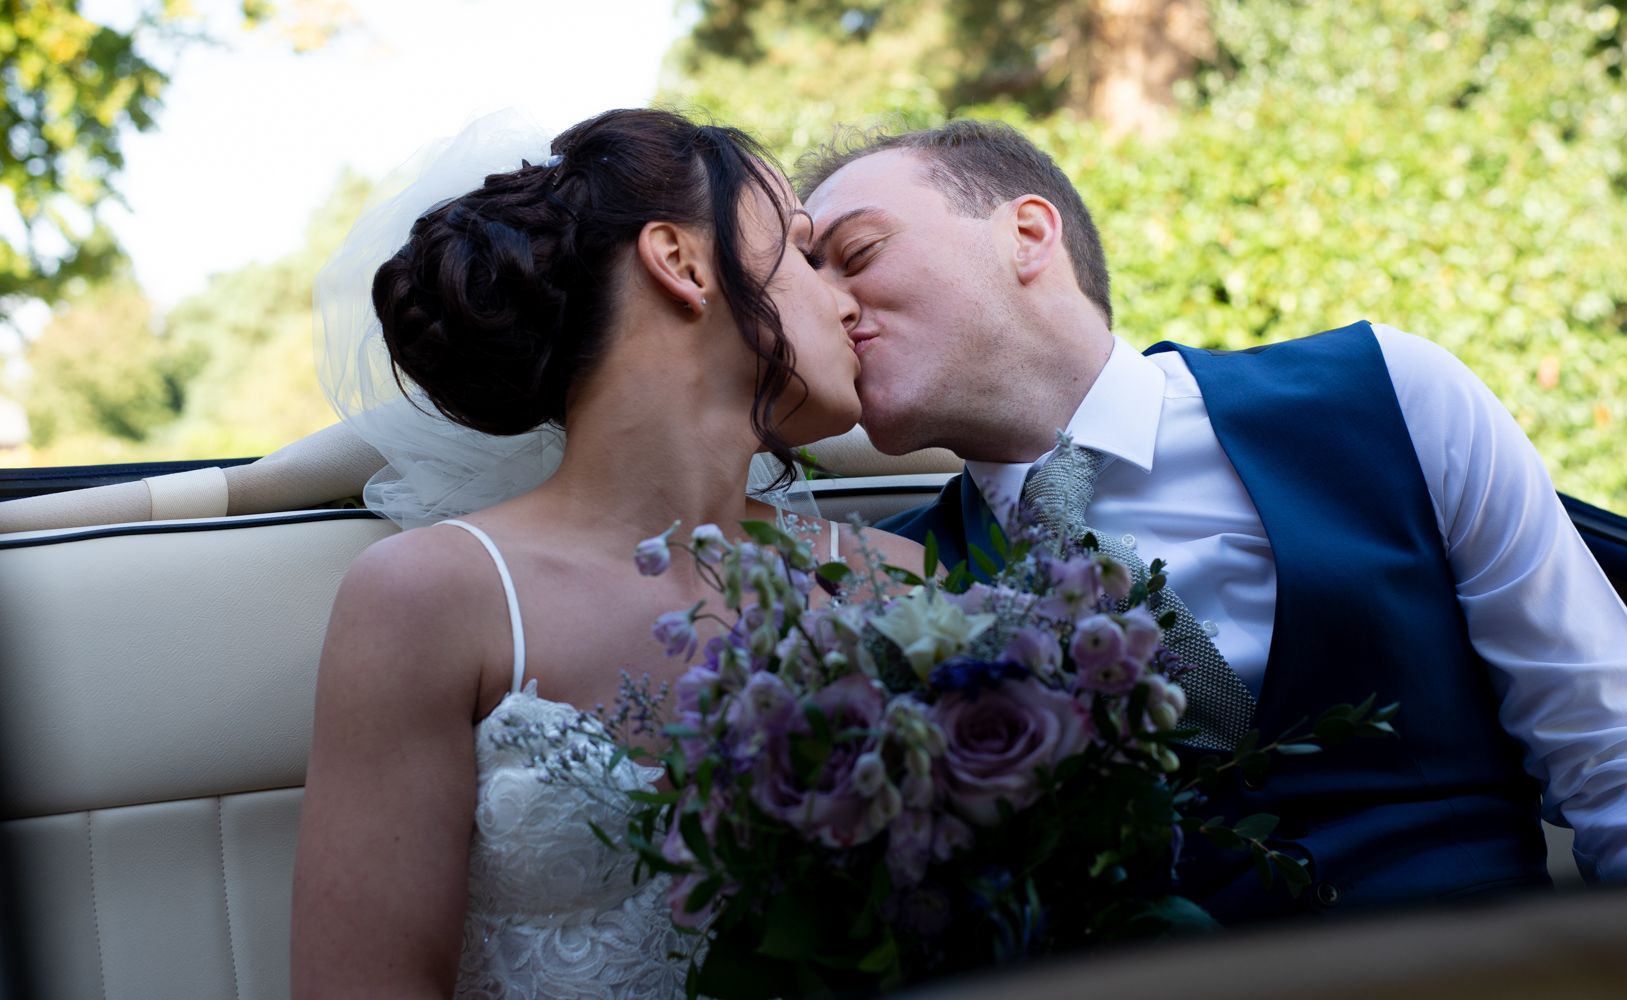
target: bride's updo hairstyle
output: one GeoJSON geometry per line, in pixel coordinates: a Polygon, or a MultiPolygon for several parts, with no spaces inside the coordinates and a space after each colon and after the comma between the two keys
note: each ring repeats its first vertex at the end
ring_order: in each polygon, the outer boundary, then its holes
{"type": "Polygon", "coordinates": [[[771,155],[738,128],[696,124],[666,110],[615,110],[580,123],[554,138],[548,162],[488,176],[482,187],[433,209],[415,221],[407,244],[376,271],[371,294],[399,385],[409,378],[447,419],[492,435],[517,435],[563,419],[568,388],[592,373],[601,356],[619,290],[618,270],[648,221],[704,226],[713,236],[720,288],[746,344],[760,360],[751,420],[757,435],[790,473],[796,458],[775,431],[775,404],[794,378],[794,354],[767,288],[774,273],[754,274],[746,262],[740,216],[744,195],[754,186],[776,207],[785,239],[791,216],[768,172],[771,155]]]}

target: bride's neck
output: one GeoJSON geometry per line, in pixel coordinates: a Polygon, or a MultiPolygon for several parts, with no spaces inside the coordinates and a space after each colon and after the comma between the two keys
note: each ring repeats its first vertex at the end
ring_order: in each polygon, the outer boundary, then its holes
{"type": "Polygon", "coordinates": [[[557,473],[538,491],[578,523],[590,523],[610,533],[644,537],[666,529],[676,518],[689,527],[708,522],[729,526],[748,516],[745,486],[751,458],[760,445],[750,425],[750,395],[743,395],[740,373],[719,365],[655,336],[610,352],[587,383],[574,393],[567,417],[565,454],[557,473]]]}

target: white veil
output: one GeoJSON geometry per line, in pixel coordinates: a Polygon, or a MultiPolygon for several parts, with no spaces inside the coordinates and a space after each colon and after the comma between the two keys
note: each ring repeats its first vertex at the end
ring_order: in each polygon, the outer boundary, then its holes
{"type": "MultiPolygon", "coordinates": [[[[486,175],[520,169],[522,158],[538,164],[549,159],[552,135],[523,112],[509,109],[472,118],[455,137],[432,140],[378,184],[342,245],[318,274],[314,288],[317,370],[327,397],[340,417],[389,462],[365,485],[365,505],[408,529],[480,510],[533,489],[554,473],[564,453],[565,434],[551,423],[516,436],[489,435],[447,420],[414,386],[409,400],[396,382],[370,294],[375,271],[407,242],[413,222],[437,205],[480,187],[486,175]]],[[[780,472],[780,462],[762,453],[753,459],[747,489],[778,507],[818,516],[811,492],[800,478],[788,489],[763,492],[780,472]]]]}

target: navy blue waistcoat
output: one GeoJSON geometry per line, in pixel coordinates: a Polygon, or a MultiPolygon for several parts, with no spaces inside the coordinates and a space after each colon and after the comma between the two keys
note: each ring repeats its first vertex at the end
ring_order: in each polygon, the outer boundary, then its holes
{"type": "MultiPolygon", "coordinates": [[[[1517,887],[1549,885],[1535,782],[1522,770],[1520,748],[1499,726],[1486,664],[1471,646],[1429,494],[1378,344],[1367,322],[1318,335],[1241,352],[1210,352],[1162,342],[1146,352],[1179,351],[1197,380],[1217,438],[1251,496],[1270,541],[1278,574],[1272,644],[1254,723],[1266,740],[1332,705],[1377,695],[1379,705],[1400,700],[1399,739],[1357,739],[1317,755],[1275,758],[1270,773],[1254,788],[1232,779],[1198,814],[1231,817],[1266,811],[1281,816],[1278,847],[1308,859],[1316,886],[1296,903],[1280,882],[1263,888],[1245,855],[1189,843],[1180,889],[1225,922],[1336,906],[1339,911],[1411,900],[1440,900],[1517,887]]],[[[946,561],[959,560],[971,543],[988,552],[988,508],[967,474],[946,486],[936,503],[881,522],[880,527],[920,540],[933,530],[946,561]]],[[[1201,754],[1182,752],[1189,767],[1201,754]]]]}

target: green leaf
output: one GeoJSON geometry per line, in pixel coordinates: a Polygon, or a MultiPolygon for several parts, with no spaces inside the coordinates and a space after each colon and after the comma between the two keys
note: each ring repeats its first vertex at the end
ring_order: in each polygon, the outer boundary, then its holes
{"type": "Polygon", "coordinates": [[[990,523],[990,540],[997,554],[1004,560],[1009,561],[1009,546],[1006,538],[999,525],[990,523]]]}
{"type": "Polygon", "coordinates": [[[1257,874],[1265,888],[1270,888],[1273,880],[1271,866],[1268,856],[1268,852],[1257,844],[1250,844],[1254,863],[1257,874]]]}
{"type": "Polygon", "coordinates": [[[1281,875],[1289,885],[1302,887],[1310,885],[1311,877],[1305,866],[1306,862],[1281,852],[1272,852],[1271,857],[1281,875]]]}
{"type": "Polygon", "coordinates": [[[622,848],[616,844],[596,822],[589,821],[589,825],[591,830],[598,839],[614,852],[618,853],[622,853],[622,848]]]}
{"type": "Polygon", "coordinates": [[[1240,837],[1246,840],[1252,840],[1263,839],[1276,829],[1280,819],[1273,814],[1261,813],[1251,815],[1237,822],[1233,827],[1233,831],[1240,837]]]}
{"type": "Polygon", "coordinates": [[[788,961],[799,962],[809,960],[820,951],[820,934],[819,907],[817,901],[804,892],[791,891],[772,897],[765,915],[765,928],[762,940],[757,949],[759,954],[788,961]]]}
{"type": "Polygon", "coordinates": [[[857,968],[861,971],[874,974],[878,974],[886,971],[898,961],[898,948],[890,930],[884,938],[883,942],[863,957],[859,962],[857,968]]]}
{"type": "Polygon", "coordinates": [[[1146,587],[1149,594],[1158,592],[1164,588],[1167,582],[1167,577],[1161,573],[1150,575],[1146,587]]]}
{"type": "Polygon", "coordinates": [[[970,584],[968,565],[967,561],[963,559],[953,567],[944,580],[943,587],[947,592],[957,594],[962,593],[969,588],[970,584]]]}
{"type": "Polygon", "coordinates": [[[887,576],[899,582],[911,586],[921,586],[925,582],[922,577],[906,569],[889,565],[882,567],[887,576]]]}
{"type": "Polygon", "coordinates": [[[1397,735],[1393,726],[1387,722],[1363,722],[1356,725],[1356,735],[1370,738],[1397,735]]]}
{"type": "Polygon", "coordinates": [[[1167,630],[1173,628],[1178,620],[1178,614],[1174,611],[1168,611],[1156,619],[1157,622],[1161,629],[1167,630]]]}
{"type": "Polygon", "coordinates": [[[939,559],[939,551],[934,532],[928,531],[924,545],[923,565],[924,575],[929,578],[934,576],[938,567],[939,559]]]}
{"type": "Polygon", "coordinates": [[[1234,759],[1240,759],[1252,751],[1257,746],[1260,735],[1259,729],[1250,729],[1240,738],[1233,751],[1234,759]]]}
{"type": "Polygon", "coordinates": [[[782,540],[782,534],[776,527],[764,521],[752,520],[740,521],[740,526],[752,540],[759,545],[767,547],[776,547],[780,545],[782,540]]]}
{"type": "Polygon", "coordinates": [[[1126,599],[1130,607],[1136,607],[1146,603],[1149,596],[1149,587],[1144,583],[1138,582],[1133,586],[1126,599]]]}
{"type": "Polygon", "coordinates": [[[1313,729],[1314,736],[1319,740],[1328,745],[1336,745],[1348,739],[1355,732],[1355,723],[1346,717],[1338,716],[1325,716],[1318,720],[1313,729]]]}
{"type": "Polygon", "coordinates": [[[969,553],[971,559],[985,574],[991,577],[997,574],[997,567],[990,557],[975,545],[968,545],[969,553]]]}
{"type": "Polygon", "coordinates": [[[1242,849],[1244,842],[1233,830],[1223,826],[1205,826],[1199,829],[1204,837],[1217,847],[1228,850],[1242,849]]]}
{"type": "Polygon", "coordinates": [[[836,562],[829,562],[820,565],[815,571],[817,575],[832,583],[839,584],[852,575],[852,569],[844,563],[836,562]]]}
{"type": "Polygon", "coordinates": [[[1376,699],[1376,693],[1369,695],[1364,701],[1353,710],[1352,717],[1358,719],[1364,718],[1371,709],[1376,699]]]}
{"type": "Polygon", "coordinates": [[[709,868],[713,866],[711,846],[706,837],[698,811],[685,811],[679,818],[679,830],[685,844],[694,855],[702,866],[709,868]]]}
{"type": "Polygon", "coordinates": [[[671,790],[664,792],[650,792],[639,790],[631,790],[625,793],[627,798],[640,803],[650,805],[665,805],[678,801],[679,791],[671,790]]]}
{"type": "Polygon", "coordinates": [[[1094,552],[1099,550],[1100,546],[1096,536],[1093,532],[1087,532],[1083,539],[1081,540],[1081,544],[1087,549],[1094,552]]]}
{"type": "Polygon", "coordinates": [[[1395,702],[1380,709],[1374,713],[1370,721],[1376,723],[1389,721],[1397,715],[1401,706],[1401,702],[1395,702]]]}
{"type": "Polygon", "coordinates": [[[700,912],[710,901],[723,884],[723,876],[714,876],[703,881],[692,890],[685,902],[684,911],[691,914],[700,912]]]}
{"type": "Polygon", "coordinates": [[[742,947],[735,934],[723,933],[711,943],[697,979],[698,994],[717,1000],[774,1000],[795,995],[795,982],[793,966],[766,956],[755,954],[747,947],[742,947]]]}
{"type": "Polygon", "coordinates": [[[1289,744],[1280,744],[1277,748],[1278,752],[1285,755],[1307,755],[1322,752],[1322,747],[1313,743],[1291,743],[1289,744]]]}

